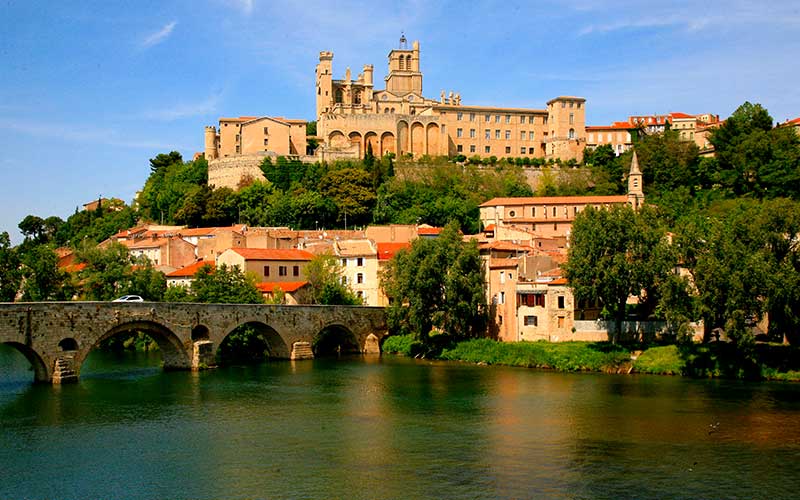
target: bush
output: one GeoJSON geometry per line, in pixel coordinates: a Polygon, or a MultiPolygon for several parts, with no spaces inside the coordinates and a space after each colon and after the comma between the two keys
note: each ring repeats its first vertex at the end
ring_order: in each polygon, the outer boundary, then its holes
{"type": "Polygon", "coordinates": [[[642,373],[655,374],[678,375],[683,373],[686,365],[676,345],[670,345],[661,347],[653,347],[643,352],[633,363],[633,367],[636,372],[642,373]]]}
{"type": "Polygon", "coordinates": [[[402,355],[411,357],[423,351],[424,347],[422,343],[415,339],[413,335],[410,334],[406,335],[396,335],[390,336],[383,341],[382,352],[402,355]]]}
{"type": "Polygon", "coordinates": [[[479,339],[458,343],[453,349],[445,349],[440,356],[442,359],[466,361],[468,362],[554,369],[561,371],[616,371],[629,361],[630,353],[622,347],[599,343],[577,342],[552,343],[544,342],[525,342],[505,343],[487,339],[479,339]]]}

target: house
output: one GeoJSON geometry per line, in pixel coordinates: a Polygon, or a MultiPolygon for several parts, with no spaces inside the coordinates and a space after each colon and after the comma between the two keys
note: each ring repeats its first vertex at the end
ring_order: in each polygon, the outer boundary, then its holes
{"type": "Polygon", "coordinates": [[[274,301],[276,292],[283,292],[283,304],[288,305],[296,305],[307,302],[303,296],[306,292],[308,287],[308,281],[278,282],[261,282],[256,285],[259,290],[267,301],[274,301]]]}
{"type": "Polygon", "coordinates": [[[311,252],[295,249],[264,249],[242,248],[232,248],[224,251],[217,256],[216,263],[217,267],[224,265],[231,267],[236,266],[246,273],[251,273],[256,276],[257,283],[283,283],[305,281],[306,277],[305,269],[314,256],[311,252]]]}
{"type": "Polygon", "coordinates": [[[354,240],[339,240],[334,242],[334,253],[340,260],[343,272],[342,282],[350,287],[357,296],[367,305],[375,306],[379,304],[378,250],[374,242],[366,238],[354,240]]]}
{"type": "Polygon", "coordinates": [[[215,262],[210,260],[201,260],[166,274],[166,278],[167,286],[181,286],[190,287],[194,279],[195,274],[205,265],[215,268],[215,262]]]}
{"type": "MultiPolygon", "coordinates": [[[[378,264],[378,279],[380,282],[380,276],[387,264],[399,250],[410,248],[411,244],[408,242],[378,242],[376,244],[378,264]]],[[[378,300],[376,305],[384,307],[389,305],[389,300],[382,287],[378,287],[378,300]]]]}

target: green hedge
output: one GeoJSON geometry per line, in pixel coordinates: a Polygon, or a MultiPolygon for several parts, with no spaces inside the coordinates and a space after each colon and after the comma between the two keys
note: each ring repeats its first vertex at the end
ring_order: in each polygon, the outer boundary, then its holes
{"type": "Polygon", "coordinates": [[[624,348],[601,343],[575,342],[554,343],[544,342],[500,342],[488,339],[479,339],[461,342],[451,349],[445,349],[440,356],[441,359],[491,364],[528,367],[547,368],[563,371],[616,371],[630,361],[630,353],[624,348]]]}

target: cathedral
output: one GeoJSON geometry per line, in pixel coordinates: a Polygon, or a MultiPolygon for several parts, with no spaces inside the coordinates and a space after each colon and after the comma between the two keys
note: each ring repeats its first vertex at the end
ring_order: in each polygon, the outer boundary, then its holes
{"type": "Polygon", "coordinates": [[[389,153],[418,157],[424,155],[440,156],[521,157],[581,160],[585,141],[585,98],[561,96],[548,101],[546,109],[512,108],[464,105],[460,94],[442,91],[437,100],[423,96],[423,76],[420,63],[420,44],[416,40],[409,49],[405,37],[401,37],[399,47],[390,51],[388,57],[388,72],[383,89],[374,89],[374,66],[365,64],[362,71],[354,79],[348,67],[343,79],[333,79],[333,52],[320,52],[316,73],[316,104],[317,134],[321,139],[321,150],[316,153],[323,157],[363,157],[369,150],[377,157],[389,153]]]}

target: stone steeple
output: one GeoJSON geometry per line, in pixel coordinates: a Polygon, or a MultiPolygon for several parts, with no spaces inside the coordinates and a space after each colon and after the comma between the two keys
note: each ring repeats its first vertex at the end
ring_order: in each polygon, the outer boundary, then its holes
{"type": "Polygon", "coordinates": [[[640,170],[636,151],[634,150],[632,157],[630,169],[628,177],[628,202],[634,210],[638,210],[643,205],[644,199],[642,172],[640,170]]]}

